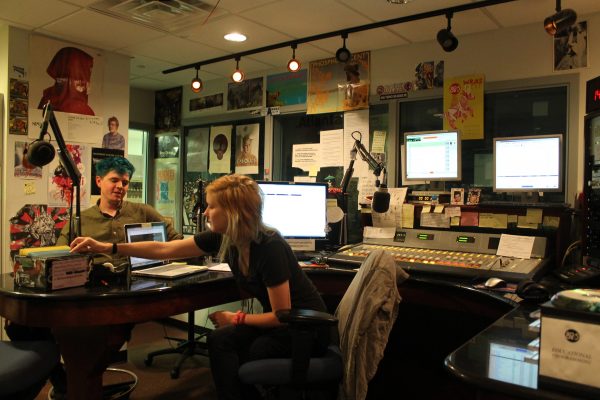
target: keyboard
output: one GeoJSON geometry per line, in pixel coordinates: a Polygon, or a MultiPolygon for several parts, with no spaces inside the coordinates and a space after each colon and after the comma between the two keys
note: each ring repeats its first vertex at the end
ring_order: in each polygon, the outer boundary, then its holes
{"type": "Polygon", "coordinates": [[[162,266],[153,267],[141,270],[132,271],[133,275],[150,277],[171,279],[208,270],[208,267],[206,266],[189,265],[180,263],[169,263],[171,264],[160,265],[162,266]]]}

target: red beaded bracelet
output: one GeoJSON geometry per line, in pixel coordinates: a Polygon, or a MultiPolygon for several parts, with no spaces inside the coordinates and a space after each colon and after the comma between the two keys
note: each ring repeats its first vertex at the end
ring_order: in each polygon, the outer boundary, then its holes
{"type": "Polygon", "coordinates": [[[245,322],[246,313],[245,313],[241,311],[237,311],[234,318],[234,325],[243,325],[245,322]]]}

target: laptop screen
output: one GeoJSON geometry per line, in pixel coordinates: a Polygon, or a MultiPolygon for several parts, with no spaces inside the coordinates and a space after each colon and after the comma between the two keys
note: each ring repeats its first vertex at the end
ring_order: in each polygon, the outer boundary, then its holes
{"type": "MultiPolygon", "coordinates": [[[[151,241],[166,242],[167,235],[166,232],[166,224],[163,222],[152,222],[148,223],[128,224],[124,225],[126,242],[131,243],[145,241],[151,241]]],[[[130,257],[130,262],[132,270],[143,268],[150,266],[162,264],[162,260],[157,260],[134,257],[130,257]]]]}

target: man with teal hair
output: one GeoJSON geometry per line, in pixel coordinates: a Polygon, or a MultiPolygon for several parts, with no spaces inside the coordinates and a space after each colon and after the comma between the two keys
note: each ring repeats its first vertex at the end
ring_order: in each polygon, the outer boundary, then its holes
{"type": "MultiPolygon", "coordinates": [[[[90,236],[97,240],[106,242],[121,243],[125,242],[124,225],[132,223],[154,222],[165,221],[167,225],[167,240],[182,239],[182,235],[175,231],[172,224],[168,221],[150,205],[139,203],[129,202],[125,200],[130,181],[136,168],[124,157],[110,157],[102,160],[96,164],[95,181],[100,190],[100,198],[95,205],[81,212],[81,229],[80,236],[90,236]]],[[[66,224],[58,240],[57,245],[68,245],[69,228],[66,224]]],[[[126,261],[126,258],[112,260],[114,266],[126,261]]]]}

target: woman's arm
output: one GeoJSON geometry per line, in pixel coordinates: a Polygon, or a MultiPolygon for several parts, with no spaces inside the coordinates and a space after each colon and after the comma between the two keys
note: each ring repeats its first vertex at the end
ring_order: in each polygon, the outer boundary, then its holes
{"type": "MultiPolygon", "coordinates": [[[[181,240],[176,240],[168,242],[154,242],[150,241],[130,243],[117,243],[117,253],[122,255],[148,258],[153,259],[173,259],[188,258],[198,256],[202,256],[207,254],[197,246],[193,237],[181,240]]],[[[113,243],[108,243],[100,242],[88,237],[77,237],[71,244],[71,252],[80,253],[102,253],[111,254],[113,250],[113,243]]]]}
{"type": "MultiPolygon", "coordinates": [[[[254,326],[268,328],[282,325],[276,317],[275,312],[282,309],[291,309],[291,298],[289,284],[288,280],[278,285],[267,288],[268,295],[272,310],[271,312],[259,314],[247,314],[244,319],[244,324],[254,326]]],[[[214,325],[218,327],[234,324],[236,319],[236,313],[225,311],[218,311],[209,316],[214,325]]]]}

